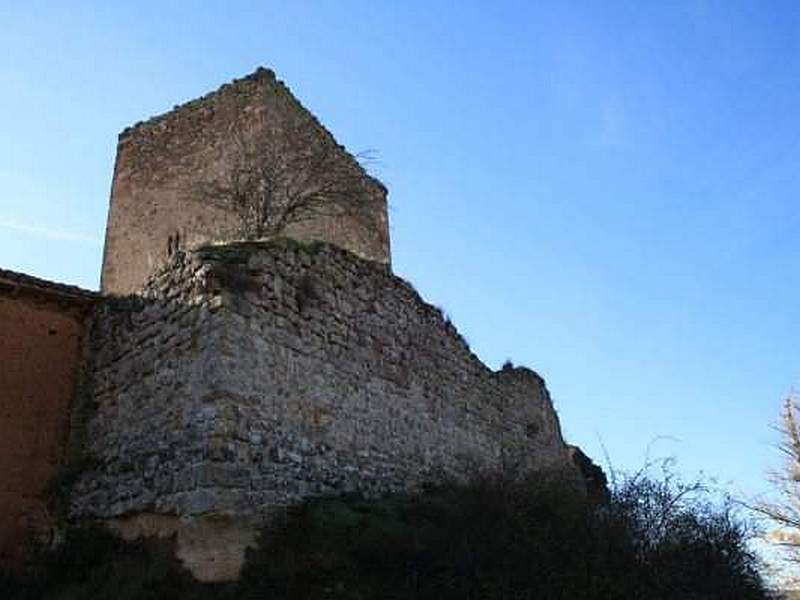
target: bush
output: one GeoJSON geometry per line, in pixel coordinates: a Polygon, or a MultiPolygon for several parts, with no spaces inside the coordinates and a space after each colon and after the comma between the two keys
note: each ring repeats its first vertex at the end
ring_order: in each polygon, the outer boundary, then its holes
{"type": "Polygon", "coordinates": [[[341,500],[322,500],[306,504],[277,529],[265,533],[260,551],[251,556],[245,574],[246,584],[286,599],[341,598],[491,599],[496,598],[610,598],[653,599],[734,598],[742,600],[768,597],[756,567],[756,560],[746,547],[748,531],[728,503],[716,507],[706,500],[702,487],[682,485],[672,477],[658,481],[639,474],[623,481],[613,490],[610,503],[595,507],[577,497],[569,486],[559,481],[518,483],[483,481],[467,486],[446,486],[416,497],[400,497],[372,503],[341,500]]]}
{"type": "Polygon", "coordinates": [[[126,544],[96,529],[71,535],[60,550],[40,558],[33,583],[14,583],[16,591],[3,598],[68,600],[90,598],[253,599],[257,598],[370,600],[375,598],[435,600],[550,599],[761,599],[769,597],[746,545],[748,530],[729,504],[713,505],[701,485],[684,485],[671,476],[656,480],[641,473],[615,484],[609,502],[595,506],[576,494],[568,482],[540,479],[517,483],[500,480],[482,480],[469,485],[445,485],[416,496],[397,495],[372,502],[353,497],[318,499],[301,505],[263,531],[259,549],[249,552],[240,582],[212,587],[194,582],[173,557],[172,548],[154,542],[126,544]]]}

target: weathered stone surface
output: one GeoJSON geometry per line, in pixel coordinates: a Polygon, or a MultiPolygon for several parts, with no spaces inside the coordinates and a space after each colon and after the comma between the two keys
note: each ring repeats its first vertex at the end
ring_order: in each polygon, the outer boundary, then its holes
{"type": "Polygon", "coordinates": [[[593,502],[600,504],[605,504],[610,501],[611,493],[608,485],[608,481],[605,473],[601,467],[593,462],[578,446],[571,445],[568,447],[571,459],[579,471],[585,483],[586,492],[589,499],[593,502]]]}
{"type": "Polygon", "coordinates": [[[482,472],[524,474],[547,469],[565,469],[576,474],[543,380],[530,369],[514,368],[493,372],[480,362],[440,310],[425,303],[408,283],[392,275],[386,267],[325,244],[306,246],[288,242],[211,247],[176,257],[150,280],[141,298],[109,299],[97,315],[91,338],[96,412],[89,425],[89,451],[99,466],[79,482],[73,495],[72,516],[117,519],[143,513],[193,519],[210,517],[259,518],[310,495],[358,492],[368,496],[409,489],[447,478],[467,478],[482,472]]]}
{"type": "Polygon", "coordinates": [[[254,523],[245,519],[236,519],[214,516],[196,518],[176,517],[145,513],[141,513],[134,516],[111,520],[106,523],[110,529],[128,541],[144,537],[174,538],[176,555],[194,574],[198,580],[209,582],[236,579],[240,573],[242,565],[242,559],[247,549],[256,546],[257,529],[254,523]]]}
{"type": "Polygon", "coordinates": [[[197,195],[198,184],[221,178],[237,167],[237,151],[242,142],[256,137],[266,131],[291,131],[290,124],[299,117],[311,119],[315,131],[314,144],[336,156],[336,164],[353,169],[362,175],[370,201],[358,217],[325,210],[309,220],[292,222],[285,233],[299,239],[329,241],[369,259],[385,263],[390,261],[386,190],[382,184],[365,173],[356,159],[339,146],[332,136],[292,95],[270,70],[260,69],[251,75],[223,86],[214,92],[126,130],[120,135],[113,178],[101,280],[102,292],[109,294],[126,294],[138,291],[152,273],[167,260],[170,247],[174,244],[187,248],[214,240],[236,238],[238,220],[234,212],[197,195]],[[231,136],[235,130],[242,139],[231,136]]]}

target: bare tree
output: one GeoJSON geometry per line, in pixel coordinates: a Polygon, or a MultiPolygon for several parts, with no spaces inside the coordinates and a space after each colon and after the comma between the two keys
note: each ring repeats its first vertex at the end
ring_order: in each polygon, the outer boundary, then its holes
{"type": "Polygon", "coordinates": [[[349,216],[362,219],[370,215],[374,199],[371,187],[374,183],[360,164],[370,157],[366,152],[351,159],[326,132],[322,131],[310,115],[302,115],[276,125],[262,123],[248,132],[234,124],[228,132],[233,154],[228,170],[219,178],[201,182],[195,186],[194,193],[204,200],[235,212],[239,219],[239,229],[236,233],[246,239],[270,238],[284,233],[288,226],[324,216],[349,216]]]}
{"type": "Polygon", "coordinates": [[[790,394],[785,401],[780,424],[776,427],[782,437],[778,447],[784,457],[784,463],[779,470],[771,474],[770,478],[778,495],[774,500],[759,499],[745,504],[751,509],[771,523],[775,528],[766,538],[788,551],[788,559],[800,563],[800,424],[797,417],[799,408],[797,395],[790,394]]]}

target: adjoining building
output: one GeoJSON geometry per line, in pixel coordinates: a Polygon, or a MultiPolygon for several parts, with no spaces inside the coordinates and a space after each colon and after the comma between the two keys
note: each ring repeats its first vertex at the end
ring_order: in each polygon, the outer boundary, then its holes
{"type": "Polygon", "coordinates": [[[64,462],[65,443],[69,432],[70,414],[80,373],[82,349],[93,308],[99,300],[99,294],[71,286],[58,284],[0,268],[0,561],[20,557],[30,540],[47,536],[50,524],[50,513],[47,500],[48,485],[64,462]]]}

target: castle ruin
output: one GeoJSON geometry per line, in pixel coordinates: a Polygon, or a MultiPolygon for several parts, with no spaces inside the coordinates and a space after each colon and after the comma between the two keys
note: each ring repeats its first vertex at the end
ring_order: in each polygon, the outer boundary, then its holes
{"type": "Polygon", "coordinates": [[[29,424],[19,427],[22,439],[0,455],[4,475],[24,464],[40,464],[17,495],[0,489],[6,518],[0,525],[7,555],[16,552],[30,528],[25,513],[46,506],[56,465],[71,473],[64,511],[68,520],[101,520],[128,538],[144,535],[176,536],[179,556],[200,580],[235,578],[259,525],[279,510],[310,496],[353,492],[371,496],[418,489],[428,483],[489,472],[525,475],[555,469],[579,475],[543,380],[527,368],[490,369],[477,358],[450,321],[391,270],[385,188],[365,171],[266,69],[121,133],[114,173],[100,295],[0,271],[0,349],[4,432],[35,420],[49,442],[41,450],[29,424]],[[296,118],[314,125],[309,144],[321,144],[339,167],[362,178],[364,211],[355,215],[337,207],[288,224],[281,238],[241,240],[236,211],[195,192],[202,183],[222,180],[236,167],[238,146],[267,132],[291,131],[296,118]],[[17,349],[22,343],[37,349],[66,334],[52,352],[64,374],[26,357],[39,351],[17,349]],[[25,310],[35,317],[18,320],[25,310]]]}
{"type": "MultiPolygon", "coordinates": [[[[111,194],[101,279],[101,291],[106,294],[122,295],[137,292],[166,258],[169,238],[178,239],[183,247],[190,248],[202,243],[239,237],[237,214],[229,207],[212,201],[197,188],[202,184],[223,179],[234,169],[240,167],[241,146],[255,143],[266,135],[265,145],[301,131],[303,146],[309,146],[320,156],[330,157],[325,166],[332,169],[350,169],[363,179],[365,191],[364,208],[358,215],[319,211],[307,219],[291,221],[282,234],[299,240],[323,240],[347,249],[359,257],[388,264],[390,260],[386,189],[380,182],[368,175],[354,157],[337,144],[333,137],[292,95],[286,86],[269,70],[261,68],[248,77],[235,81],[204,97],[176,107],[173,111],[126,129],[119,137],[111,194]]],[[[298,154],[306,148],[284,143],[281,151],[298,154]]],[[[298,170],[311,169],[310,161],[297,161],[298,170]]]]}

